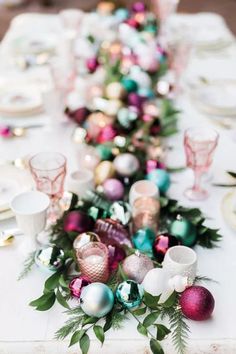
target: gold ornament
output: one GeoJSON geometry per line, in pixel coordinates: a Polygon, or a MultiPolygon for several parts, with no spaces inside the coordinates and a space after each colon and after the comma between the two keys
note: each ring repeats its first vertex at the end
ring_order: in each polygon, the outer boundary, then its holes
{"type": "Polygon", "coordinates": [[[122,45],[119,41],[115,41],[111,43],[108,49],[110,56],[117,58],[121,57],[122,53],[122,45]]]}
{"type": "Polygon", "coordinates": [[[109,84],[108,84],[105,91],[107,98],[112,99],[122,99],[123,96],[124,98],[125,92],[125,91],[121,83],[117,82],[113,82],[109,84]]]}
{"type": "Polygon", "coordinates": [[[115,169],[113,163],[109,161],[101,161],[103,162],[99,163],[95,170],[95,181],[96,185],[99,185],[104,183],[106,179],[113,177],[115,174],[115,169]]]}
{"type": "Polygon", "coordinates": [[[91,138],[96,138],[102,129],[108,125],[110,125],[113,123],[114,119],[114,118],[104,113],[100,112],[96,112],[89,115],[87,121],[87,129],[89,136],[93,137],[91,138]]]}

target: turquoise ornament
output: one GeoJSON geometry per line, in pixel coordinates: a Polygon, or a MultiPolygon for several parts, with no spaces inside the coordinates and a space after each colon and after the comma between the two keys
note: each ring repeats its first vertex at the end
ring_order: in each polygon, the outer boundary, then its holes
{"type": "Polygon", "coordinates": [[[116,10],[115,13],[115,17],[121,22],[126,21],[124,20],[128,19],[129,15],[129,13],[128,9],[124,8],[120,8],[116,10]]]}
{"type": "Polygon", "coordinates": [[[123,107],[118,111],[117,118],[122,127],[127,128],[127,129],[131,127],[132,123],[136,120],[137,120],[138,116],[138,112],[135,110],[130,109],[125,107],[123,107]]]}
{"type": "Polygon", "coordinates": [[[141,305],[144,292],[142,285],[141,285],[136,282],[132,280],[127,280],[118,285],[116,292],[116,297],[119,303],[123,305],[123,307],[130,309],[132,309],[140,306],[141,305]]]}
{"type": "Polygon", "coordinates": [[[131,92],[136,92],[138,88],[138,85],[136,81],[127,77],[123,77],[121,81],[121,83],[126,91],[130,93],[131,92]]]}
{"type": "Polygon", "coordinates": [[[103,160],[108,160],[110,159],[112,155],[111,148],[109,146],[102,144],[96,146],[96,149],[102,161],[103,160]]]}
{"type": "Polygon", "coordinates": [[[152,34],[156,34],[157,30],[157,26],[154,24],[148,24],[148,25],[144,27],[144,31],[148,32],[152,34]]]}
{"type": "Polygon", "coordinates": [[[151,99],[155,97],[155,95],[152,89],[147,88],[143,87],[140,87],[137,92],[141,97],[145,97],[146,98],[151,99]]]}
{"type": "Polygon", "coordinates": [[[132,240],[134,247],[135,248],[144,253],[146,253],[150,255],[152,255],[152,249],[155,238],[155,234],[154,231],[148,228],[138,230],[132,237],[132,240]]]}
{"type": "Polygon", "coordinates": [[[170,229],[171,234],[172,234],[178,238],[184,246],[191,247],[196,243],[197,239],[197,231],[195,225],[188,220],[177,215],[177,219],[171,224],[170,229]]]}
{"type": "Polygon", "coordinates": [[[109,287],[103,283],[95,282],[83,288],[80,298],[80,304],[83,311],[89,316],[100,318],[106,315],[112,310],[114,303],[114,297],[113,293],[109,287]]]}
{"type": "Polygon", "coordinates": [[[162,194],[166,193],[169,188],[171,183],[169,174],[168,173],[168,172],[162,169],[155,169],[148,173],[148,174],[146,178],[150,181],[154,182],[159,189],[162,194]]]}

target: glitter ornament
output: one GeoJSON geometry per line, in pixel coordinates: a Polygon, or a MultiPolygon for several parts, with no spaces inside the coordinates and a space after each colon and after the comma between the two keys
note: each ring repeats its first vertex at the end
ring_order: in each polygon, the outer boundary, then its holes
{"type": "Polygon", "coordinates": [[[95,182],[97,185],[102,184],[104,183],[106,179],[113,177],[115,174],[115,168],[112,162],[108,161],[103,161],[99,163],[95,170],[95,182]]]}
{"type": "Polygon", "coordinates": [[[92,232],[85,232],[80,234],[75,238],[75,239],[73,243],[73,247],[75,250],[78,249],[86,244],[90,242],[100,242],[100,239],[98,235],[92,232]]]}
{"type": "Polygon", "coordinates": [[[117,179],[113,178],[111,179],[107,179],[103,184],[103,190],[106,197],[108,199],[112,201],[114,201],[122,199],[124,195],[124,187],[121,181],[117,179]]]}
{"type": "Polygon", "coordinates": [[[108,219],[98,219],[95,224],[94,230],[99,236],[102,242],[108,245],[119,245],[117,246],[125,245],[129,247],[131,247],[132,246],[127,229],[121,224],[118,222],[114,220],[110,219],[106,218],[108,219]]]}
{"type": "Polygon", "coordinates": [[[102,283],[95,282],[83,288],[80,298],[80,304],[83,311],[89,316],[100,318],[105,316],[111,311],[114,304],[114,296],[110,288],[106,285],[102,283]]]}
{"type": "Polygon", "coordinates": [[[136,156],[130,153],[124,153],[119,155],[114,159],[113,164],[117,173],[124,177],[130,177],[136,173],[138,171],[139,167],[139,162],[136,156]]]}
{"type": "Polygon", "coordinates": [[[165,255],[169,248],[173,247],[174,246],[180,245],[181,243],[176,237],[167,233],[158,234],[153,245],[153,253],[155,257],[159,263],[162,263],[163,260],[165,255]]]}
{"type": "Polygon", "coordinates": [[[136,253],[129,256],[123,261],[122,267],[124,272],[128,278],[129,279],[133,280],[140,284],[141,284],[145,276],[148,272],[149,271],[154,268],[154,267],[153,263],[149,257],[139,252],[136,252],[136,253]]]}
{"type": "Polygon", "coordinates": [[[65,232],[74,232],[81,233],[92,230],[94,225],[94,221],[90,216],[85,213],[81,211],[70,211],[65,217],[63,225],[63,228],[65,232]]]}
{"type": "Polygon", "coordinates": [[[196,243],[197,237],[197,233],[195,225],[193,224],[188,220],[178,215],[176,220],[172,222],[171,226],[170,227],[170,232],[179,239],[180,239],[182,244],[185,246],[191,247],[196,243]]]}
{"type": "Polygon", "coordinates": [[[132,216],[131,209],[130,205],[128,203],[121,201],[117,201],[113,203],[110,208],[109,211],[111,215],[110,216],[111,219],[118,221],[125,226],[129,224],[130,221],[132,216]]]}
{"type": "Polygon", "coordinates": [[[97,142],[101,144],[107,142],[112,141],[117,134],[117,132],[115,128],[111,125],[108,125],[101,129],[96,139],[97,142]]]}
{"type": "Polygon", "coordinates": [[[212,295],[209,290],[204,287],[200,286],[192,286],[188,288],[181,294],[179,302],[182,311],[184,315],[188,318],[192,320],[198,321],[202,321],[206,320],[210,318],[214,309],[215,303],[214,297],[212,295]]]}
{"type": "Polygon", "coordinates": [[[162,169],[156,169],[147,174],[147,179],[154,182],[162,193],[166,193],[170,186],[170,182],[171,184],[169,173],[162,169]]]}
{"type": "Polygon", "coordinates": [[[127,280],[118,285],[116,292],[116,297],[119,303],[123,305],[123,307],[130,309],[133,309],[140,306],[142,302],[142,299],[144,294],[143,287],[139,284],[136,282],[132,280],[127,280]]]}
{"type": "Polygon", "coordinates": [[[69,288],[73,297],[80,298],[81,293],[84,287],[89,286],[87,285],[91,284],[91,283],[88,278],[83,276],[79,276],[72,279],[69,285],[69,288]]]}
{"type": "Polygon", "coordinates": [[[43,248],[36,251],[35,258],[35,262],[38,267],[43,271],[47,272],[48,273],[55,272],[59,269],[61,268],[64,263],[64,251],[61,249],[55,246],[48,246],[50,247],[43,248]]]}

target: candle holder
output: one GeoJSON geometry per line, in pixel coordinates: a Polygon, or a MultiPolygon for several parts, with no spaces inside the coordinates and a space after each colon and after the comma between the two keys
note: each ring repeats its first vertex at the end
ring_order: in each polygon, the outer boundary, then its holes
{"type": "Polygon", "coordinates": [[[155,232],[157,232],[159,220],[160,205],[159,201],[155,198],[151,197],[140,197],[134,201],[132,209],[133,227],[133,232],[135,232],[140,229],[145,228],[149,228],[153,230],[155,232]]]}
{"type": "Polygon", "coordinates": [[[100,242],[89,242],[82,247],[76,250],[76,254],[79,267],[82,275],[87,277],[92,282],[100,282],[104,283],[108,281],[109,275],[109,256],[108,249],[106,245],[100,242]]]}
{"type": "Polygon", "coordinates": [[[136,182],[132,185],[132,186],[129,193],[129,202],[131,206],[132,206],[136,199],[143,197],[151,197],[157,199],[159,198],[159,190],[157,186],[156,186],[154,182],[146,180],[141,180],[136,182]]]}

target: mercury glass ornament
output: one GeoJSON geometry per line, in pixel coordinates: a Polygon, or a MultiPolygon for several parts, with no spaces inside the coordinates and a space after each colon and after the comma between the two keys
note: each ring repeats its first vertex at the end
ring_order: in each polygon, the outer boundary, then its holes
{"type": "Polygon", "coordinates": [[[119,221],[122,224],[126,226],[127,225],[128,225],[131,219],[132,214],[131,213],[131,208],[129,204],[125,202],[121,201],[117,201],[112,204],[109,210],[111,219],[119,221]]]}
{"type": "Polygon", "coordinates": [[[98,282],[95,282],[83,288],[80,298],[80,304],[83,311],[89,316],[101,318],[108,314],[112,310],[114,303],[114,297],[113,293],[110,288],[106,285],[98,282]]]}
{"type": "Polygon", "coordinates": [[[153,263],[149,257],[137,251],[133,254],[127,257],[123,262],[122,267],[124,272],[127,276],[130,279],[135,281],[140,284],[141,284],[145,276],[150,270],[154,268],[154,267],[153,263]]]}
{"type": "Polygon", "coordinates": [[[140,166],[139,161],[136,156],[130,153],[125,153],[118,155],[114,160],[113,162],[116,172],[122,176],[126,177],[130,177],[136,173],[138,171],[139,167],[140,166]]]}
{"type": "Polygon", "coordinates": [[[61,249],[55,246],[48,246],[50,247],[40,249],[36,251],[35,258],[35,262],[38,267],[43,271],[51,273],[51,272],[55,272],[63,266],[64,262],[64,251],[61,249]]]}
{"type": "Polygon", "coordinates": [[[92,232],[85,232],[83,233],[78,235],[75,239],[73,243],[73,248],[76,250],[88,243],[91,242],[100,242],[100,239],[98,235],[92,232]]]}
{"type": "Polygon", "coordinates": [[[127,280],[118,285],[116,292],[116,297],[119,303],[120,303],[125,307],[129,309],[133,309],[140,306],[142,302],[143,294],[144,296],[144,291],[142,286],[136,282],[132,280],[127,280]]]}

